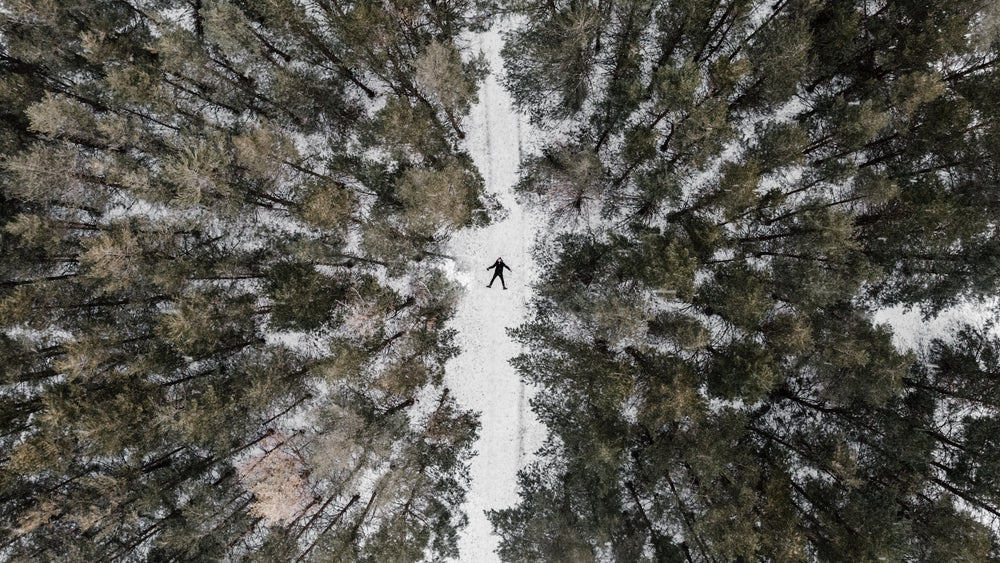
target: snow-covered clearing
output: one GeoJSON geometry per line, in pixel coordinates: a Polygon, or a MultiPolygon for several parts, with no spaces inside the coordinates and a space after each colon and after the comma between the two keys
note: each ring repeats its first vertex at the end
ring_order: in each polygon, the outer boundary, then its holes
{"type": "Polygon", "coordinates": [[[480,412],[481,429],[477,455],[471,463],[471,487],[465,508],[470,521],[460,540],[461,561],[500,561],[494,552],[498,542],[483,511],[511,506],[517,502],[516,473],[541,444],[545,429],[535,418],[528,403],[532,390],[523,385],[508,361],[521,351],[505,331],[524,322],[537,269],[531,258],[531,248],[542,221],[516,203],[512,190],[517,178],[520,157],[530,139],[527,119],[514,113],[510,97],[496,79],[503,66],[499,52],[503,42],[500,33],[495,30],[475,37],[470,45],[472,52],[484,51],[493,71],[481,86],[478,104],[474,106],[467,122],[467,147],[485,180],[487,191],[496,194],[508,213],[507,218],[484,229],[469,229],[455,234],[448,253],[455,257],[450,277],[464,286],[465,293],[451,327],[458,331],[457,343],[462,349],[461,355],[447,364],[445,382],[462,406],[480,412]],[[504,273],[509,290],[503,291],[498,279],[489,290],[486,286],[494,272],[485,270],[500,256],[513,269],[504,273]]]}

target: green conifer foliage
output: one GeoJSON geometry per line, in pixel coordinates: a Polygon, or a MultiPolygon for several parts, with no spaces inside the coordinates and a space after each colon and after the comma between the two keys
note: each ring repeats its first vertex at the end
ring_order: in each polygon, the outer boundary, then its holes
{"type": "Polygon", "coordinates": [[[996,400],[971,381],[989,373],[995,341],[969,327],[915,355],[895,348],[890,330],[873,322],[873,312],[890,305],[919,306],[929,317],[950,304],[994,295],[1000,281],[994,258],[1000,212],[995,195],[996,108],[997,42],[980,24],[996,16],[988,2],[743,1],[661,0],[628,2],[517,2],[511,10],[520,16],[505,49],[507,80],[517,105],[552,136],[537,156],[523,164],[519,190],[549,212],[555,230],[536,250],[542,271],[532,315],[514,334],[527,350],[514,362],[525,380],[540,387],[532,407],[550,431],[538,461],[521,473],[519,505],[490,513],[506,560],[792,561],[923,560],[952,548],[956,559],[989,560],[999,554],[1000,537],[992,527],[1000,501],[992,485],[996,400]]]}
{"type": "Polygon", "coordinates": [[[0,375],[0,558],[14,560],[401,560],[455,556],[471,448],[479,423],[441,388],[444,363],[456,353],[449,321],[459,294],[438,268],[439,253],[451,231],[486,221],[497,205],[488,198],[470,157],[456,148],[485,67],[473,53],[464,56],[460,35],[486,25],[485,12],[475,2],[307,2],[242,0],[42,2],[5,3],[0,21],[0,375]]]}

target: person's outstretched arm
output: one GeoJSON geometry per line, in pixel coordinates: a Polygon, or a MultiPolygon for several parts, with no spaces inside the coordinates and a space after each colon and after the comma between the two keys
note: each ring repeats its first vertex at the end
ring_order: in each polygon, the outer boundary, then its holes
{"type": "Polygon", "coordinates": [[[501,264],[508,270],[512,271],[512,269],[505,263],[501,264]]]}

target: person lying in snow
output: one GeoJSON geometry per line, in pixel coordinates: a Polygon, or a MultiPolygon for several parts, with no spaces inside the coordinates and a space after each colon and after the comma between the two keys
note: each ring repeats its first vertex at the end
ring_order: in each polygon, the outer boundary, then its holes
{"type": "Polygon", "coordinates": [[[495,263],[487,268],[487,270],[494,269],[494,273],[493,277],[487,287],[491,287],[494,280],[499,277],[504,290],[508,289],[506,288],[503,276],[503,269],[505,268],[511,270],[503,261],[502,258],[498,258],[495,263]]]}

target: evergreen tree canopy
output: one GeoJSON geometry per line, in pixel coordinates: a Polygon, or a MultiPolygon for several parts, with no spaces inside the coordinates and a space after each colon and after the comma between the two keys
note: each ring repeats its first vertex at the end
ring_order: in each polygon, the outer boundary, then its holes
{"type": "Polygon", "coordinates": [[[752,561],[989,560],[1000,556],[1000,497],[990,483],[991,439],[1000,404],[987,394],[998,343],[987,331],[967,326],[917,354],[898,351],[889,328],[873,323],[873,313],[889,306],[919,307],[928,317],[955,303],[995,296],[1000,280],[994,257],[1000,242],[995,136],[1000,129],[993,87],[1000,76],[994,5],[979,0],[914,2],[699,0],[513,2],[516,23],[505,47],[506,79],[517,105],[550,136],[538,155],[523,164],[519,190],[548,209],[553,232],[536,248],[542,274],[530,319],[513,333],[527,350],[514,362],[524,380],[540,388],[532,406],[550,433],[537,462],[521,473],[519,505],[490,513],[507,561],[752,561]]]}
{"type": "Polygon", "coordinates": [[[457,142],[486,67],[478,57],[465,55],[461,35],[487,21],[474,2],[363,2],[223,0],[86,0],[56,1],[4,2],[0,15],[0,284],[0,559],[21,561],[176,560],[405,560],[454,556],[477,420],[441,387],[444,362],[457,352],[448,325],[458,294],[434,263],[450,232],[488,217],[497,206],[484,192],[482,178],[457,142]]]}

